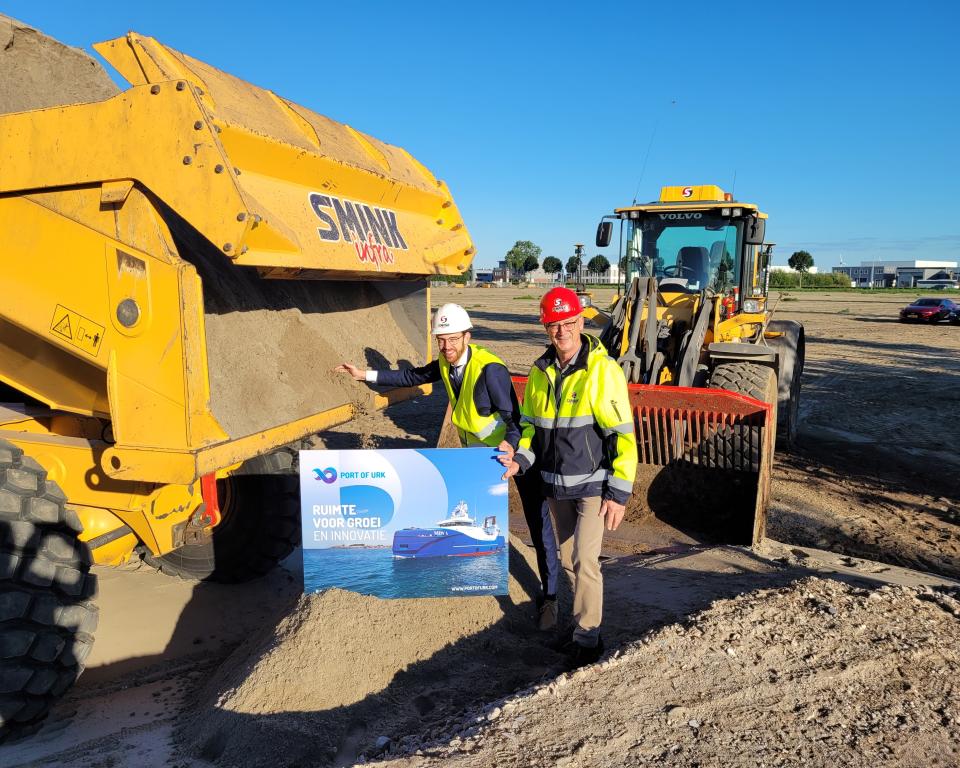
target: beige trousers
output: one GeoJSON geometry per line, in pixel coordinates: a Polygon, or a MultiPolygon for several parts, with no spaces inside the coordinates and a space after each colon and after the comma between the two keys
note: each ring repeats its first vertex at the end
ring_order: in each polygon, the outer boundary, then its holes
{"type": "Polygon", "coordinates": [[[603,584],[599,559],[604,529],[604,519],[598,516],[602,499],[598,496],[571,500],[547,499],[553,518],[559,546],[561,562],[573,589],[574,641],[589,648],[597,645],[602,616],[603,584]]]}

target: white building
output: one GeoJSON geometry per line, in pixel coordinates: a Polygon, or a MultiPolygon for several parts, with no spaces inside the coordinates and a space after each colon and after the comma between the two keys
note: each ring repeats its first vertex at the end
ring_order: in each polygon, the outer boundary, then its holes
{"type": "Polygon", "coordinates": [[[551,284],[559,282],[562,277],[562,273],[549,274],[544,271],[542,266],[540,266],[536,269],[526,273],[525,276],[527,282],[537,284],[551,284]]]}
{"type": "MultiPolygon", "coordinates": [[[[620,284],[622,279],[622,275],[618,264],[614,263],[603,273],[588,272],[585,264],[580,278],[585,284],[620,284]]],[[[568,280],[577,280],[578,278],[576,274],[568,275],[568,280]]]]}

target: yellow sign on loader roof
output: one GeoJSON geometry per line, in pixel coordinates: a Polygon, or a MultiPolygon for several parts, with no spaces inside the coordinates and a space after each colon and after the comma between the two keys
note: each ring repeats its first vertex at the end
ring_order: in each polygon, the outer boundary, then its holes
{"type": "Polygon", "coordinates": [[[639,218],[642,212],[660,212],[685,208],[704,211],[709,210],[719,211],[721,215],[738,217],[745,211],[766,219],[766,214],[760,213],[755,204],[734,201],[732,194],[725,192],[719,185],[662,186],[659,200],[614,209],[619,218],[639,218]]]}
{"type": "Polygon", "coordinates": [[[732,200],[732,195],[724,192],[718,185],[696,185],[694,186],[662,186],[660,196],[660,202],[684,202],[703,201],[720,202],[732,200]]]}

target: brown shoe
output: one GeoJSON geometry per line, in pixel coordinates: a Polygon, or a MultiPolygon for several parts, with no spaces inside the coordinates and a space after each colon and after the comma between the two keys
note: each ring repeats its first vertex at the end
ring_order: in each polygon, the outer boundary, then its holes
{"type": "Polygon", "coordinates": [[[539,608],[538,627],[539,631],[547,631],[556,627],[558,619],[558,609],[556,599],[548,599],[543,601],[539,608]]]}

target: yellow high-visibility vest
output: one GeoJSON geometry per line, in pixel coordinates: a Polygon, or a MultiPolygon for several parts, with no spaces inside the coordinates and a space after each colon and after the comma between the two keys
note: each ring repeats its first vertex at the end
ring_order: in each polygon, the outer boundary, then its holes
{"type": "Polygon", "coordinates": [[[459,395],[455,395],[450,380],[450,364],[441,356],[439,362],[441,378],[446,389],[452,407],[452,422],[457,429],[462,445],[466,447],[485,445],[496,448],[506,436],[506,425],[498,413],[494,412],[487,416],[481,415],[476,408],[473,395],[475,386],[485,366],[492,363],[504,365],[500,359],[481,346],[469,344],[470,354],[464,370],[459,395]]]}

